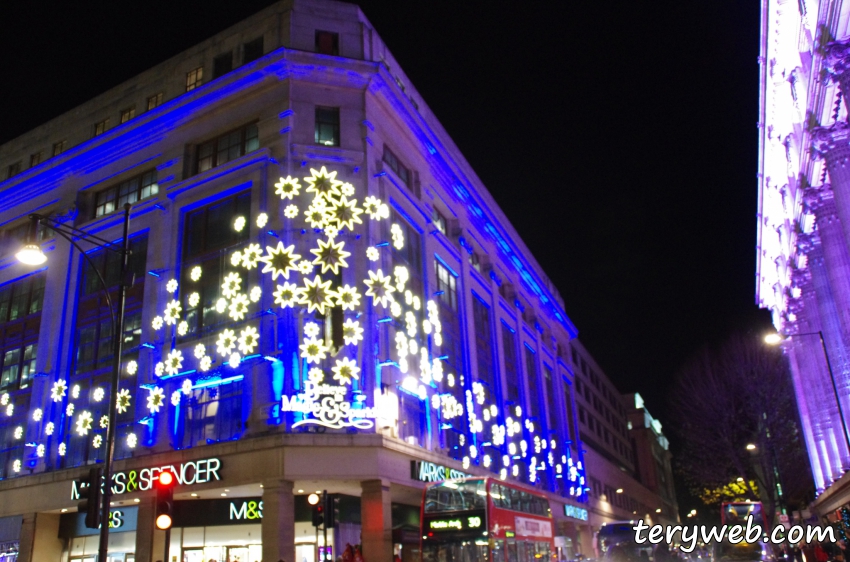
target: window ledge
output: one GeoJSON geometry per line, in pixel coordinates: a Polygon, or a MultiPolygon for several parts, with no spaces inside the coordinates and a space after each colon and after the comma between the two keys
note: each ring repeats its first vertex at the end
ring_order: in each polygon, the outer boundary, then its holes
{"type": "Polygon", "coordinates": [[[300,160],[314,160],[325,161],[340,165],[358,166],[365,160],[364,152],[348,150],[337,147],[333,147],[318,145],[305,145],[292,143],[291,148],[291,154],[300,160]]]}

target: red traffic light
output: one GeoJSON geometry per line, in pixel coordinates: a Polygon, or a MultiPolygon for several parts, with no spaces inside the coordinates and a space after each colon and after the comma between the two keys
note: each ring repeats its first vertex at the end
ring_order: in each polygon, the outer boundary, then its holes
{"type": "Polygon", "coordinates": [[[157,486],[163,488],[170,487],[174,484],[175,480],[174,476],[171,472],[167,471],[162,471],[158,476],[156,483],[157,486]]]}

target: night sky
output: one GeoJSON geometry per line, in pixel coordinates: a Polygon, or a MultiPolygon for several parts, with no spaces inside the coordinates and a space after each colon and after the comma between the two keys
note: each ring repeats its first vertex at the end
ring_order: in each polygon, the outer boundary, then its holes
{"type": "MultiPolygon", "coordinates": [[[[562,294],[568,314],[579,329],[581,339],[622,392],[641,391],[651,411],[664,421],[668,388],[676,370],[695,351],[737,329],[767,329],[770,317],[754,305],[757,163],[759,3],[736,0],[667,0],[602,2],[363,1],[359,3],[430,108],[441,121],[562,294]]],[[[266,0],[214,1],[150,0],[143,2],[6,2],[0,49],[0,144],[13,138],[228,27],[273,2],[266,0]]]]}

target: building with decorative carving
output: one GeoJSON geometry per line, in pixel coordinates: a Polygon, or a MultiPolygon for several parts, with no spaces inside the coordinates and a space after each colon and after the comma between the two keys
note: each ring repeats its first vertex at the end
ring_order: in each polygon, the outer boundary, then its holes
{"type": "Polygon", "coordinates": [[[587,527],[587,483],[573,391],[576,368],[569,349],[577,333],[555,288],[357,6],[328,0],[285,0],[0,147],[0,243],[0,560],[38,561],[92,560],[98,531],[85,528],[76,509],[74,481],[103,460],[109,400],[118,404],[110,561],[160,559],[165,537],[153,528],[152,478],[164,467],[174,470],[178,479],[170,553],[182,560],[314,560],[317,540],[306,501],[308,493],[324,490],[338,498],[339,516],[328,541],[338,554],[345,543],[360,544],[368,562],[417,559],[419,507],[425,482],[463,474],[488,475],[534,487],[549,497],[562,558],[579,551],[581,525],[587,527]],[[49,261],[35,268],[18,263],[13,256],[27,236],[30,213],[36,212],[109,241],[120,240],[124,204],[130,209],[131,279],[119,279],[116,255],[98,248],[83,255],[47,228],[36,233],[49,261]],[[113,296],[122,282],[128,285],[119,388],[109,388],[113,328],[103,284],[113,296]]]}
{"type": "Polygon", "coordinates": [[[817,492],[815,509],[825,517],[850,501],[850,437],[847,430],[850,411],[850,189],[850,172],[847,166],[850,146],[846,99],[850,85],[850,6],[841,0],[828,2],[764,0],[762,6],[761,54],[759,61],[761,72],[759,187],[757,262],[757,303],[770,310],[791,365],[804,436],[817,492]]]}

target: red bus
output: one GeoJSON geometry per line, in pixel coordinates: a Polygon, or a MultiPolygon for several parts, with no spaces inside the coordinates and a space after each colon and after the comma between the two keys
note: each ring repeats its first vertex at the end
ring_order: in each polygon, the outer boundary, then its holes
{"type": "Polygon", "coordinates": [[[768,530],[768,520],[762,502],[744,501],[742,502],[723,502],[721,509],[721,523],[725,525],[732,525],[737,524],[746,525],[747,516],[752,515],[754,524],[761,525],[763,530],[768,530]]]}
{"type": "Polygon", "coordinates": [[[556,553],[554,542],[554,526],[548,499],[540,493],[489,477],[450,480],[429,485],[424,493],[421,515],[422,543],[422,562],[552,562],[556,553]]]}

